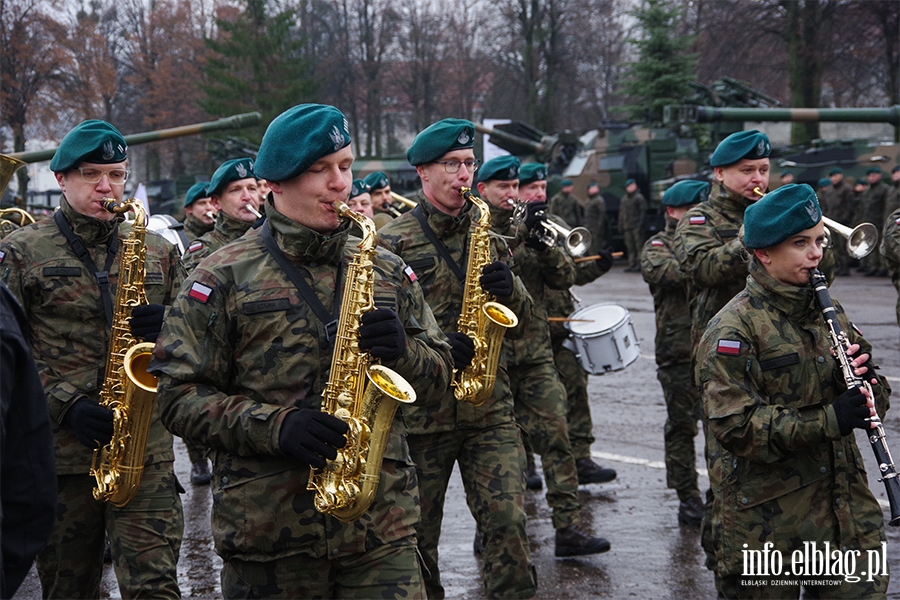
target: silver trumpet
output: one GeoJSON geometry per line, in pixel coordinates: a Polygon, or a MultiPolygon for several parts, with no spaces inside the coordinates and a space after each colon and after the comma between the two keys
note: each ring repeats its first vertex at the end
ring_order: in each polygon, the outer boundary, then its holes
{"type": "MultiPolygon", "coordinates": [[[[540,222],[541,229],[529,232],[529,236],[537,239],[548,246],[557,246],[562,241],[568,254],[574,257],[582,256],[589,250],[592,239],[589,230],[583,227],[567,229],[547,218],[540,222]]],[[[512,221],[517,227],[524,222],[527,215],[527,202],[518,199],[507,201],[513,208],[512,221]]],[[[538,211],[537,215],[543,215],[546,211],[538,211]]]]}
{"type": "Polygon", "coordinates": [[[258,219],[262,217],[262,214],[251,204],[253,203],[245,203],[244,208],[250,212],[258,219]]]}

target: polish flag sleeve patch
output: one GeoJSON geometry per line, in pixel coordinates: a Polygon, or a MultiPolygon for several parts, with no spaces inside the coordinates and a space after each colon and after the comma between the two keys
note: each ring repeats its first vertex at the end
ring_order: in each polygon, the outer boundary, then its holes
{"type": "Polygon", "coordinates": [[[193,241],[188,247],[188,252],[192,253],[202,248],[203,247],[203,243],[199,241],[193,241]]]}
{"type": "Polygon", "coordinates": [[[656,247],[660,247],[664,246],[664,243],[660,240],[652,240],[651,242],[651,246],[656,247]]]}
{"type": "Polygon", "coordinates": [[[718,341],[717,350],[718,354],[735,356],[740,354],[741,348],[741,342],[738,340],[729,340],[721,339],[718,341]]]}
{"type": "Polygon", "coordinates": [[[212,288],[199,282],[194,282],[191,287],[188,296],[193,299],[205,304],[209,299],[213,290],[212,288]]]}
{"type": "Polygon", "coordinates": [[[417,276],[411,267],[407,265],[403,270],[410,282],[416,282],[418,278],[417,276]]]}
{"type": "Polygon", "coordinates": [[[6,253],[5,252],[5,251],[0,250],[0,263],[2,263],[4,261],[6,253]]]}
{"type": "Polygon", "coordinates": [[[689,217],[689,223],[693,225],[697,225],[704,224],[706,223],[706,219],[705,216],[700,215],[698,216],[693,216],[689,217]]]}

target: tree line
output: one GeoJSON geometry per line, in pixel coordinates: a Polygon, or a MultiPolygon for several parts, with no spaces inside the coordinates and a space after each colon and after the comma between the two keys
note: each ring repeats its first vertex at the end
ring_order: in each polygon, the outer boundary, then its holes
{"type": "MultiPolygon", "coordinates": [[[[581,132],[615,118],[658,122],[662,104],[679,101],[724,75],[738,79],[787,106],[885,106],[900,103],[900,2],[891,0],[560,0],[99,0],[0,0],[0,152],[23,151],[27,139],[56,139],[85,117],[109,120],[126,134],[182,125],[253,110],[263,113],[262,126],[228,135],[258,144],[267,123],[283,110],[300,102],[329,103],[341,108],[351,122],[356,156],[401,156],[415,132],[442,117],[517,119],[549,132],[565,129],[581,132]]],[[[186,138],[149,145],[135,168],[143,179],[207,176],[215,165],[202,139],[186,138]]],[[[817,124],[798,124],[794,136],[801,141],[817,136],[817,124]]]]}

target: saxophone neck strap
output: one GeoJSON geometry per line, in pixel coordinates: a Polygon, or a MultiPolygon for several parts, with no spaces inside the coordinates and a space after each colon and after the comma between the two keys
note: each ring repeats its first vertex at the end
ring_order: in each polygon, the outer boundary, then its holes
{"type": "Polygon", "coordinates": [[[446,246],[438,237],[428,223],[420,204],[413,209],[412,213],[419,222],[424,233],[430,242],[438,252],[441,257],[448,265],[463,285],[465,285],[466,275],[464,270],[455,262],[446,246]]]}
{"type": "Polygon", "coordinates": [[[335,293],[333,311],[331,315],[329,313],[305,278],[301,269],[291,263],[278,246],[271,232],[268,221],[264,221],[260,228],[262,239],[268,252],[272,256],[295,287],[301,296],[325,328],[326,340],[332,344],[336,335],[341,303],[343,260],[339,261],[335,279],[335,293]]]}
{"type": "Polygon", "coordinates": [[[61,210],[57,210],[53,217],[59,229],[66,239],[71,249],[88,270],[95,276],[99,287],[105,315],[108,326],[112,329],[113,321],[113,302],[110,290],[109,273],[118,251],[119,244],[118,235],[118,225],[115,226],[110,234],[107,246],[107,253],[104,270],[98,270],[84,242],[74,231],[61,210]]]}

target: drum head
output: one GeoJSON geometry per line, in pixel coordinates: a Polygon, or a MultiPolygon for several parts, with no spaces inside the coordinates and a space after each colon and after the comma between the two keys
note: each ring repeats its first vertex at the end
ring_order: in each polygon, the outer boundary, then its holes
{"type": "Polygon", "coordinates": [[[565,323],[569,330],[576,334],[587,334],[607,331],[623,321],[628,314],[628,310],[619,305],[610,303],[591,305],[581,309],[572,314],[569,318],[580,320],[565,323]]]}

